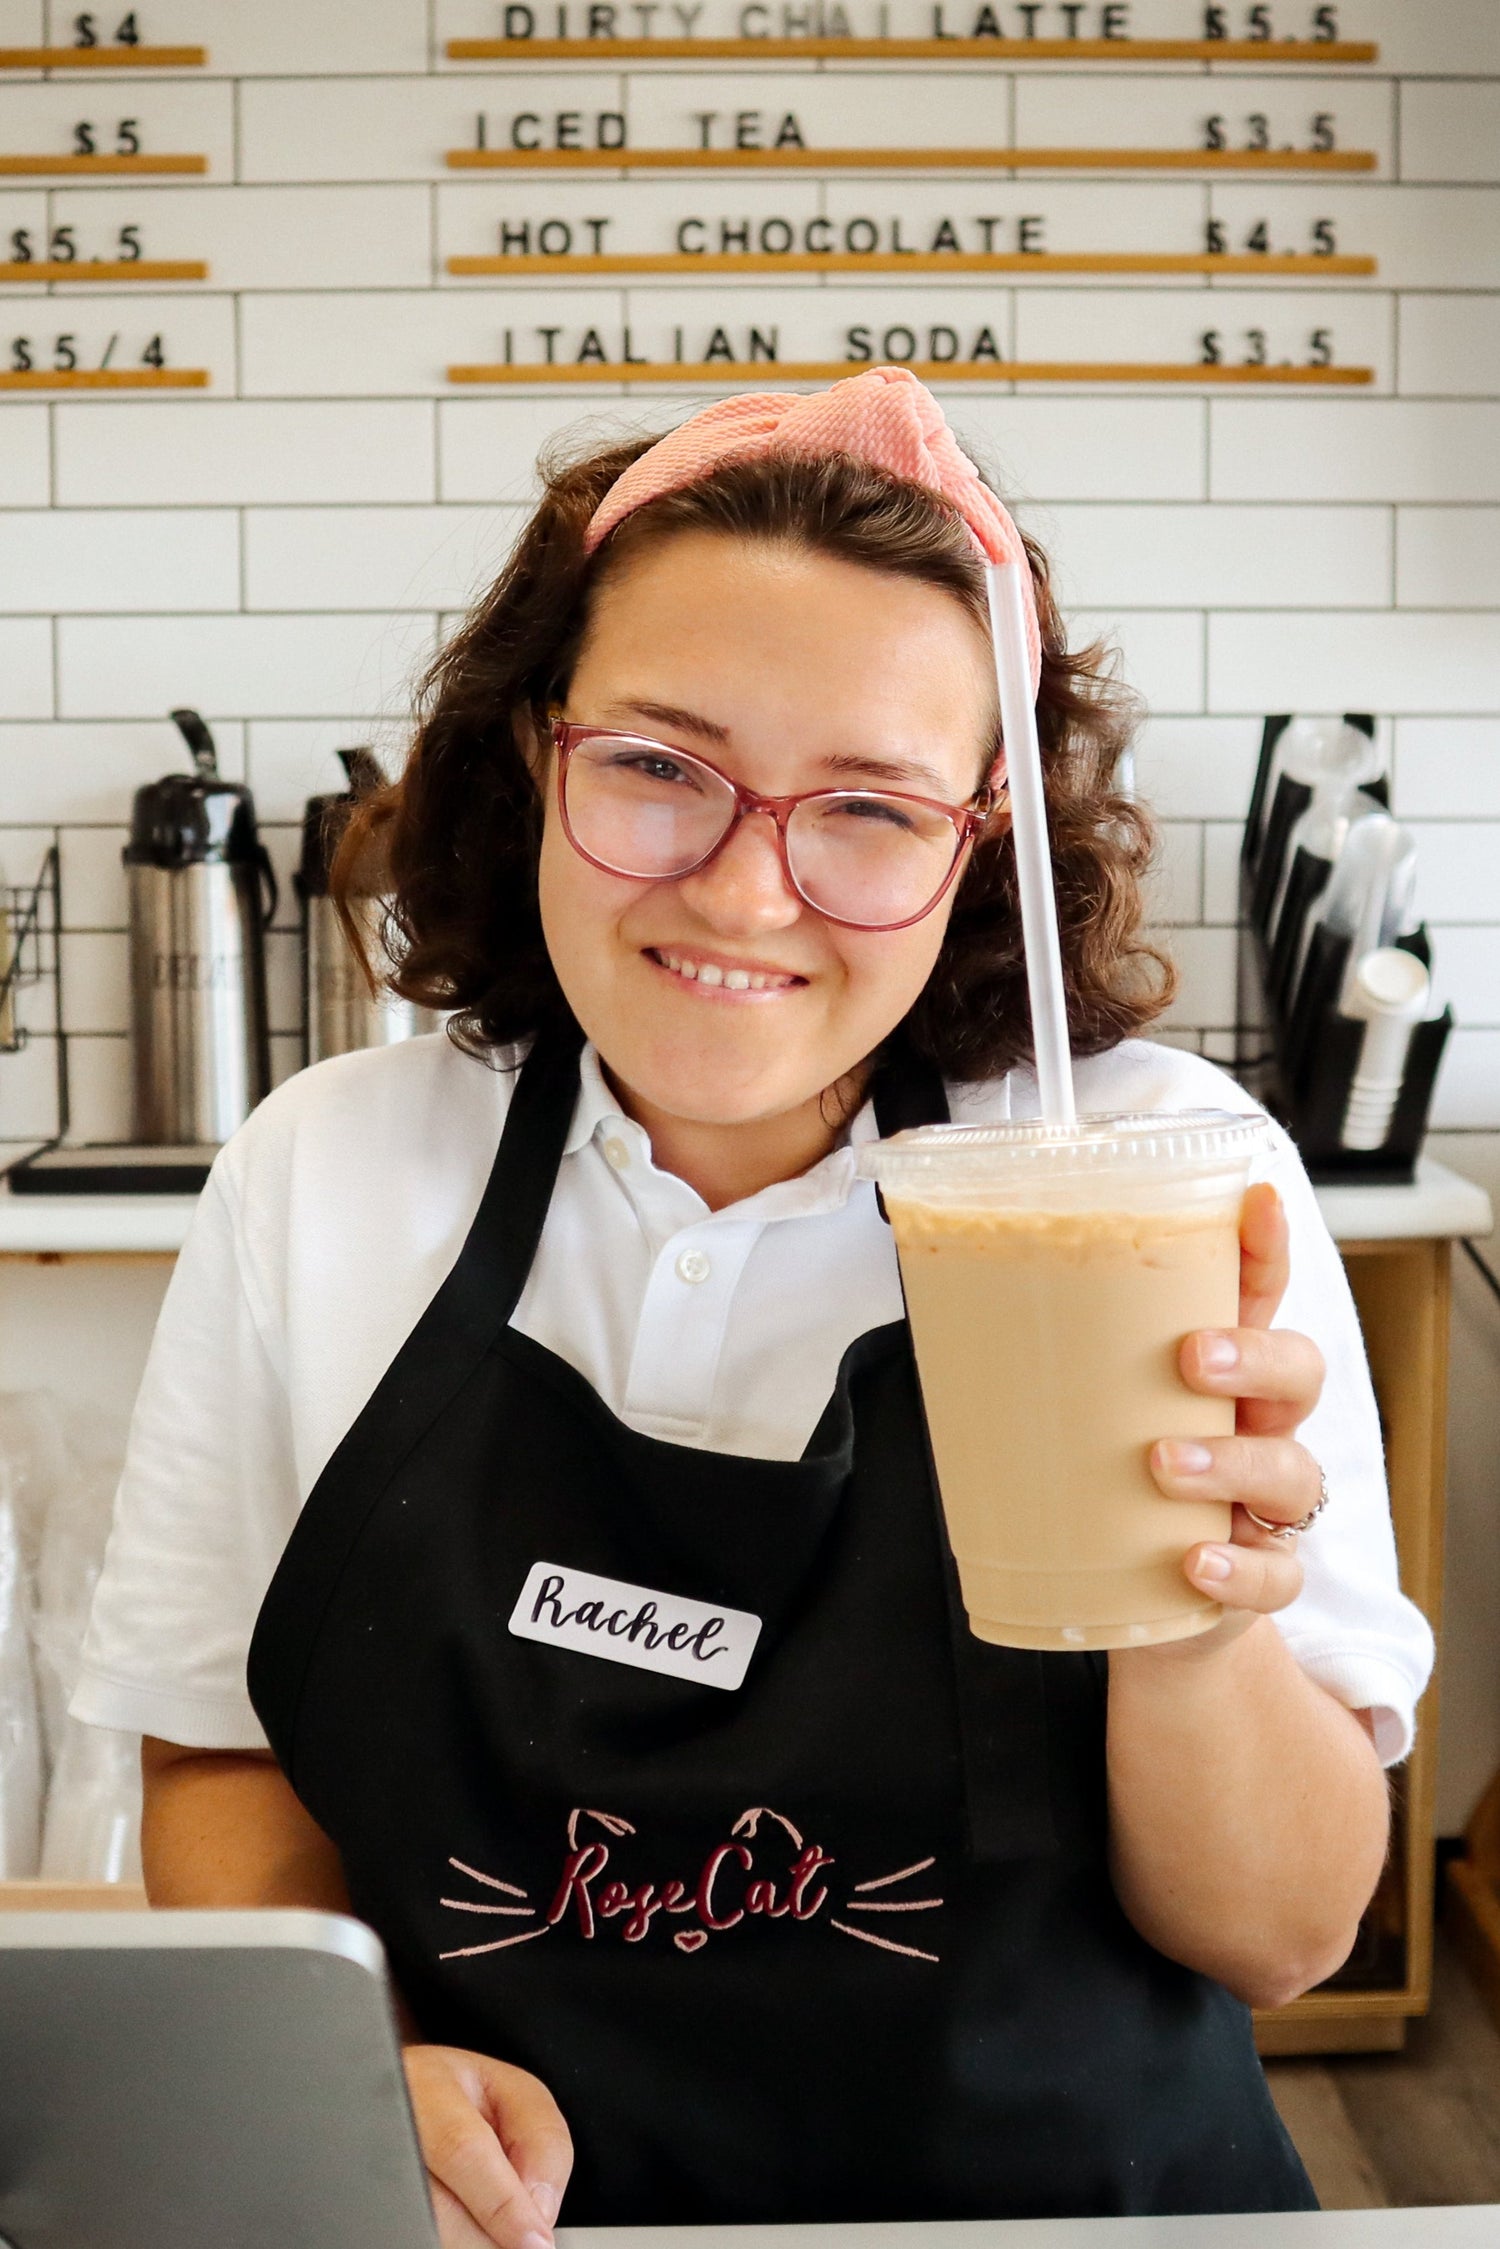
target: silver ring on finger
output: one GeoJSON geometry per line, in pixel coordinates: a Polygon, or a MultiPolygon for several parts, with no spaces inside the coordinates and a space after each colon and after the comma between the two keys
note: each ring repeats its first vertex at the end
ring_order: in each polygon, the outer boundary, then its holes
{"type": "Polygon", "coordinates": [[[1309,1529],[1328,1505],[1330,1496],[1326,1473],[1320,1464],[1318,1468],[1320,1491],[1316,1504],[1299,1520],[1292,1523],[1277,1522],[1265,1519],[1246,1506],[1242,1509],[1248,1519],[1271,1537],[1284,1541],[1292,1539],[1309,1529]]]}

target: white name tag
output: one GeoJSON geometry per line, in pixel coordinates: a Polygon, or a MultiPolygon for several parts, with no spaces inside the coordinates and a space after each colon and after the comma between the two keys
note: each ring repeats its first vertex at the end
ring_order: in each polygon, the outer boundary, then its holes
{"type": "Polygon", "coordinates": [[[512,1635],[728,1690],[740,1687],[761,1628],[761,1619],[750,1613],[691,1600],[547,1562],[537,1562],[530,1571],[508,1625],[512,1635]]]}

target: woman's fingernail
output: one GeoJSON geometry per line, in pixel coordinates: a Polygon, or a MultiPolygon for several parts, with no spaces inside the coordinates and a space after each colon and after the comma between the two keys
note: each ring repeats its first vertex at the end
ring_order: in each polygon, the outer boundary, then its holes
{"type": "Polygon", "coordinates": [[[1194,1573],[1199,1579],[1217,1583],[1227,1580],[1233,1572],[1234,1560],[1231,1551],[1222,1547],[1210,1546],[1203,1549],[1195,1565],[1194,1573]]]}
{"type": "Polygon", "coordinates": [[[561,2197],[558,2191],[549,2181],[539,2181],[528,2186],[528,2191],[535,2207],[549,2229],[554,2226],[560,2206],[561,2197]]]}
{"type": "Polygon", "coordinates": [[[1202,1474],[1209,1470],[1214,1462],[1209,1448],[1197,1441],[1168,1441],[1163,1447],[1164,1463],[1169,1472],[1187,1475],[1202,1474]]]}
{"type": "Polygon", "coordinates": [[[1204,1333],[1199,1344],[1199,1358],[1201,1366],[1207,1371],[1226,1372],[1238,1365],[1240,1354],[1237,1346],[1227,1335],[1204,1333]]]}

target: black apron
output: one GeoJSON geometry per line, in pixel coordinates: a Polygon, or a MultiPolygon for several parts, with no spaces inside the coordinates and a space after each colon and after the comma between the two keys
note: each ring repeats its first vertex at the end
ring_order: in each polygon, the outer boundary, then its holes
{"type": "MultiPolygon", "coordinates": [[[[354,1910],[379,1933],[424,2038],[505,2058],[539,2075],[559,2101],[577,2147],[565,2216],[575,2225],[1275,2210],[1317,2206],[1254,2055],[1248,2012],[1218,1984],[1165,1959],[1125,1919],[1107,1874],[1104,1658],[1002,1651],[968,1633],[936,1499],[906,1322],[869,1332],[845,1352],[834,1392],[800,1460],[770,1462],[670,1444],[627,1428],[574,1369],[509,1325],[540,1237],[577,1095],[577,1039],[551,1039],[523,1067],[485,1194],[459,1259],[308,1497],[260,1613],[248,1659],[250,1695],[284,1773],[342,1857],[354,1910]],[[742,1686],[731,1692],[511,1634],[518,1594],[539,1561],[755,1615],[763,1625],[742,1686]]],[[[947,1115],[940,1082],[910,1063],[876,1081],[880,1130],[947,1115]]]]}

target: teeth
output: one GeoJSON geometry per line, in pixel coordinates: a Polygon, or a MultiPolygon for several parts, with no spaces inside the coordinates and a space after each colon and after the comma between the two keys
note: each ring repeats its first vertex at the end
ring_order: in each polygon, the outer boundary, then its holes
{"type": "Polygon", "coordinates": [[[740,991],[751,990],[782,989],[790,985],[795,979],[770,973],[748,971],[741,968],[722,969],[714,963],[698,963],[663,950],[657,956],[664,967],[690,981],[697,981],[708,987],[740,991]]]}

